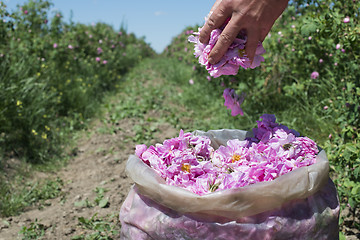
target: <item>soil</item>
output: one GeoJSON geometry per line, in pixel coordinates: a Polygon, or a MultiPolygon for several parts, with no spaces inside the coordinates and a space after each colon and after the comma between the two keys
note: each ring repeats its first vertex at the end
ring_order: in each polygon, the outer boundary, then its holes
{"type": "MultiPolygon", "coordinates": [[[[41,177],[56,178],[60,178],[63,182],[62,195],[54,199],[47,200],[41,207],[33,207],[28,209],[20,215],[1,219],[0,217],[0,240],[22,239],[23,235],[18,233],[25,225],[28,229],[35,222],[42,225],[40,226],[46,231],[42,239],[70,239],[75,236],[85,236],[90,232],[79,223],[79,218],[91,219],[94,216],[99,219],[103,219],[115,226],[115,230],[120,231],[120,223],[118,219],[118,214],[122,204],[126,197],[129,190],[133,183],[127,176],[125,170],[126,162],[130,154],[134,154],[134,148],[136,144],[131,139],[134,135],[132,128],[137,121],[133,119],[125,119],[115,124],[118,131],[111,131],[111,133],[100,133],[99,129],[106,127],[103,123],[99,122],[82,137],[78,142],[77,150],[74,153],[75,156],[68,162],[67,166],[55,173],[40,173],[41,177]],[[104,198],[108,198],[108,202],[107,206],[102,208],[98,206],[88,206],[79,203],[87,201],[93,203],[98,194],[94,191],[97,187],[105,189],[104,198]]],[[[159,124],[154,138],[154,142],[163,142],[164,139],[174,137],[179,132],[166,123],[159,124]]],[[[116,235],[113,239],[119,239],[116,235]]]]}

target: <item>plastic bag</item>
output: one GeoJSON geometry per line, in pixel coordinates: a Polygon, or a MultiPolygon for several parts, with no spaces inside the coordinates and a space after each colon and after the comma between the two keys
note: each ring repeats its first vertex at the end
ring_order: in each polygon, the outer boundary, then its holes
{"type": "MultiPolygon", "coordinates": [[[[123,239],[263,239],[338,239],[338,225],[339,205],[336,190],[328,175],[329,165],[325,152],[321,151],[318,155],[315,164],[297,169],[270,182],[263,182],[250,185],[245,187],[214,192],[203,196],[198,195],[178,187],[166,185],[163,179],[137,157],[132,154],[128,160],[126,170],[135,183],[135,187],[131,190],[120,211],[120,219],[122,226],[121,234],[123,239]]],[[[224,144],[230,139],[244,139],[249,132],[238,130],[229,130],[224,129],[205,132],[197,131],[199,135],[205,135],[210,138],[215,149],[224,144]]]]}

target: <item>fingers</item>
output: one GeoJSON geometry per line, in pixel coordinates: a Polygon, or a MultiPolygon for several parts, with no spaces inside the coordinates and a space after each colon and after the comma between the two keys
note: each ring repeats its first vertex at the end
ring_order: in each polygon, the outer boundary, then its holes
{"type": "Polygon", "coordinates": [[[257,31],[247,31],[247,42],[245,46],[245,50],[248,57],[251,63],[253,62],[256,50],[259,43],[260,37],[260,33],[257,31]]]}
{"type": "Polygon", "coordinates": [[[231,44],[233,43],[239,32],[239,29],[241,29],[241,26],[236,23],[236,19],[235,21],[234,18],[232,18],[223,31],[219,37],[213,49],[212,49],[210,54],[208,60],[210,64],[215,64],[220,61],[222,57],[227,51],[231,44]]]}
{"type": "Polygon", "coordinates": [[[219,5],[222,1],[223,0],[216,0],[210,11],[211,12],[215,11],[215,10],[219,5]]]}
{"type": "Polygon", "coordinates": [[[224,3],[227,1],[220,1],[220,2],[208,19],[205,24],[201,30],[199,37],[199,41],[202,43],[208,43],[208,42],[210,38],[211,31],[222,26],[227,19],[231,16],[232,12],[232,11],[228,4],[224,3]]]}

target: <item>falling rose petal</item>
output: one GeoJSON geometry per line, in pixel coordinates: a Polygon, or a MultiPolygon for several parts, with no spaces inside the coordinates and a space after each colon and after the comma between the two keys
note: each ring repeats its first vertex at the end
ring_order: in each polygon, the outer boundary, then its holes
{"type": "Polygon", "coordinates": [[[243,102],[245,97],[243,93],[241,96],[240,96],[236,94],[234,89],[230,89],[228,88],[224,90],[223,95],[223,96],[225,100],[224,105],[229,109],[231,109],[231,115],[234,116],[239,115],[237,114],[243,115],[243,110],[241,109],[241,105],[243,102]]]}

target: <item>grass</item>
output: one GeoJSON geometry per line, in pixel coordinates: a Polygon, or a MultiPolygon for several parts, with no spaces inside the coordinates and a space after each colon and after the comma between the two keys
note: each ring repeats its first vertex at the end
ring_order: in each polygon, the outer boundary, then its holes
{"type": "Polygon", "coordinates": [[[336,127],[332,119],[319,115],[321,111],[321,106],[298,103],[289,108],[284,98],[282,105],[277,107],[275,103],[265,103],[260,99],[246,99],[243,106],[244,116],[232,117],[227,109],[223,105],[222,92],[224,88],[218,83],[210,82],[195,73],[189,65],[172,58],[157,58],[142,61],[128,76],[122,87],[124,91],[120,93],[121,99],[119,104],[106,103],[105,107],[110,113],[109,122],[116,123],[122,119],[131,117],[140,119],[138,124],[134,125],[133,129],[136,134],[136,142],[148,142],[155,130],[156,122],[163,121],[170,123],[174,127],[185,131],[218,129],[223,128],[234,128],[246,130],[251,130],[264,112],[264,109],[273,110],[265,113],[275,114],[279,122],[297,130],[319,142],[325,142],[330,132],[336,127]],[[152,111],[158,112],[156,118],[150,116],[152,111]],[[190,78],[194,80],[194,84],[189,83],[190,78]]]}
{"type": "Polygon", "coordinates": [[[95,240],[99,239],[106,240],[118,239],[119,235],[119,231],[117,230],[118,226],[116,224],[117,214],[114,214],[106,217],[105,219],[97,217],[97,214],[95,214],[90,218],[79,217],[78,220],[83,229],[84,229],[91,232],[87,234],[77,235],[72,237],[71,239],[74,240],[84,240],[82,239],[91,240],[95,240]]]}
{"type": "Polygon", "coordinates": [[[42,180],[29,181],[24,177],[17,175],[14,181],[10,182],[2,182],[0,186],[1,197],[0,198],[1,205],[0,212],[2,216],[10,216],[19,214],[25,210],[28,207],[36,205],[40,208],[44,207],[46,204],[46,200],[58,197],[64,194],[61,190],[63,185],[63,181],[59,178],[53,179],[49,178],[42,180]]]}

